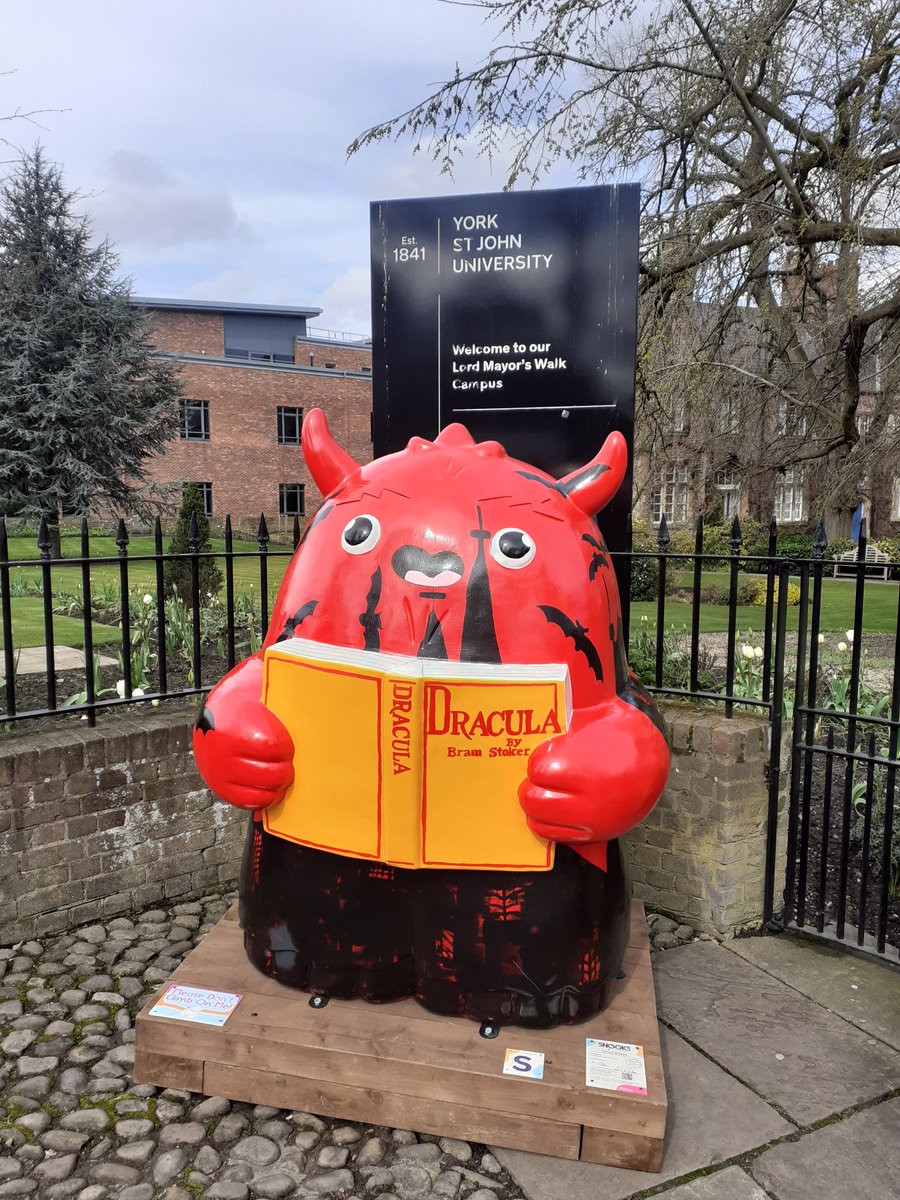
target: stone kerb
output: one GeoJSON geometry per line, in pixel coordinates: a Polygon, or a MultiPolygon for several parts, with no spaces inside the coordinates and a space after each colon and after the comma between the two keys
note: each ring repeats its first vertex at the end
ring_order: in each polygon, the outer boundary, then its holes
{"type": "MultiPolygon", "coordinates": [[[[655,809],[628,838],[634,892],[651,907],[719,938],[759,928],[762,924],[768,805],[768,772],[771,730],[767,719],[756,715],[736,715],[728,721],[722,711],[690,703],[665,703],[661,706],[670,730],[673,751],[672,768],[666,789],[655,809]]],[[[776,879],[784,878],[785,797],[781,794],[776,879]]]]}
{"type": "Polygon", "coordinates": [[[123,913],[164,900],[195,896],[233,882],[237,876],[246,817],[214,800],[195,770],[190,747],[192,715],[181,705],[157,711],[143,706],[132,715],[102,722],[96,729],[46,728],[0,740],[0,944],[123,913]]]}

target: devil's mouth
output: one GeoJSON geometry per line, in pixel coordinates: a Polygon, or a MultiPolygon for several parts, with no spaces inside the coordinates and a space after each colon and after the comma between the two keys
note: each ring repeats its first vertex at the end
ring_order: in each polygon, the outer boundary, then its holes
{"type": "Polygon", "coordinates": [[[415,586],[429,588],[450,586],[461,579],[463,571],[463,564],[460,556],[448,551],[431,553],[419,547],[411,546],[402,546],[395,551],[391,561],[392,569],[403,580],[415,586]]]}

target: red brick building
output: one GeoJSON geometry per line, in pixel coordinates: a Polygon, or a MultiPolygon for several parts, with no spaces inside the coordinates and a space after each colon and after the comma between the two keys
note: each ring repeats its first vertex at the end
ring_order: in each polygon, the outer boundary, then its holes
{"type": "Polygon", "coordinates": [[[151,313],[156,350],[179,360],[186,386],[179,437],[155,464],[152,477],[160,483],[201,484],[208,513],[218,526],[230,512],[235,528],[255,530],[262,510],[271,530],[291,528],[295,512],[302,518],[314,511],[321,497],[305,466],[300,446],[300,429],[304,412],[315,406],[325,411],[335,437],[360,463],[371,459],[371,346],[366,339],[339,339],[309,331],[307,321],[320,315],[320,309],[134,297],[133,303],[151,313]]]}

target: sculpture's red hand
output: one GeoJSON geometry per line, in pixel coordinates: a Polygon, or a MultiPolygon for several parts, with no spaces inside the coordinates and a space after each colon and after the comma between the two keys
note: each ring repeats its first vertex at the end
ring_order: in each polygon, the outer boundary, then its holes
{"type": "Polygon", "coordinates": [[[195,760],[202,776],[215,795],[233,805],[245,809],[263,809],[282,799],[294,776],[292,739],[282,723],[260,700],[264,664],[260,655],[246,660],[231,671],[211,692],[194,730],[193,745],[195,760]]]}
{"type": "Polygon", "coordinates": [[[519,787],[519,799],[531,829],[540,836],[575,846],[606,842],[627,832],[646,816],[663,790],[669,770],[669,751],[664,737],[644,713],[617,698],[595,707],[576,711],[569,731],[544,743],[529,757],[527,778],[519,787]]]}

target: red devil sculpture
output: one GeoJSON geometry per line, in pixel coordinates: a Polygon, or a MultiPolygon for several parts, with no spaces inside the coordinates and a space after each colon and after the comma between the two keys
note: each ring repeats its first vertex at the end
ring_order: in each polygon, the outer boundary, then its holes
{"type": "MultiPolygon", "coordinates": [[[[278,593],[265,646],[294,635],[337,646],[478,663],[564,663],[570,671],[574,712],[567,732],[542,743],[526,762],[518,797],[532,831],[556,843],[555,866],[547,872],[401,868],[304,847],[265,831],[260,811],[280,800],[293,780],[293,745],[288,731],[262,703],[263,653],[243,661],[213,689],[196,725],[193,748],[200,771],[217,797],[252,812],[241,881],[241,919],[248,956],[261,971],[320,998],[360,996],[378,1002],[412,995],[433,1011],[470,1016],[493,1027],[508,1023],[542,1026],[585,1019],[603,1007],[621,964],[628,936],[629,891],[618,838],[645,817],[663,791],[670,754],[662,720],[626,662],[616,577],[593,516],[615,495],[625,474],[628,453],[622,435],[612,434],[589,465],[558,480],[508,456],[497,442],[476,443],[460,424],[445,428],[434,443],[414,437],[406,450],[361,467],[332,439],[323,413],[313,409],[303,423],[303,454],[326,500],[311,521],[278,593]]],[[[355,753],[350,729],[346,753],[355,753]]]]}

